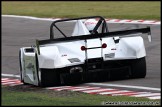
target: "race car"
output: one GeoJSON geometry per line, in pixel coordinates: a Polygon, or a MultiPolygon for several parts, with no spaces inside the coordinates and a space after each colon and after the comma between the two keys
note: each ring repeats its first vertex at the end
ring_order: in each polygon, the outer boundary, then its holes
{"type": "Polygon", "coordinates": [[[75,84],[89,82],[107,81],[111,79],[116,77],[137,78],[145,78],[146,74],[146,52],[144,42],[142,35],[147,35],[150,39],[151,35],[150,27],[124,30],[120,31],[115,31],[111,32],[108,28],[108,24],[104,18],[100,16],[89,16],[91,17],[86,17],[66,19],[56,20],[51,23],[50,30],[50,38],[45,40],[36,40],[36,43],[30,47],[24,47],[20,48],[19,52],[20,72],[21,81],[25,84],[31,84],[37,86],[43,87],[64,85],[75,84]]]}

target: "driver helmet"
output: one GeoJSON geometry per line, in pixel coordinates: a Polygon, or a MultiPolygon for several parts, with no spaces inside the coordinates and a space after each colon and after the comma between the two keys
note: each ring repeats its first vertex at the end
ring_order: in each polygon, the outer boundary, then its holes
{"type": "Polygon", "coordinates": [[[84,22],[84,23],[87,28],[91,34],[92,31],[95,27],[98,21],[97,21],[94,19],[89,19],[84,22]]]}

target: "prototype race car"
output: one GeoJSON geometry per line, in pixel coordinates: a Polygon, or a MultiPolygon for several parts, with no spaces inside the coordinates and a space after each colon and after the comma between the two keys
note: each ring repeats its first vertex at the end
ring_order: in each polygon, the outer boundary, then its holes
{"type": "Polygon", "coordinates": [[[90,16],[92,17],[87,17],[67,19],[57,20],[52,23],[50,27],[50,39],[44,40],[36,40],[36,45],[29,47],[24,47],[20,48],[19,54],[20,68],[20,73],[21,81],[25,84],[32,84],[38,86],[54,86],[88,82],[107,81],[112,78],[115,77],[140,78],[144,78],[146,75],[146,59],[145,61],[146,54],[144,42],[142,36],[143,34],[147,34],[149,38],[151,37],[150,28],[128,29],[130,30],[117,31],[109,32],[108,25],[103,17],[99,16],[90,16]]]}

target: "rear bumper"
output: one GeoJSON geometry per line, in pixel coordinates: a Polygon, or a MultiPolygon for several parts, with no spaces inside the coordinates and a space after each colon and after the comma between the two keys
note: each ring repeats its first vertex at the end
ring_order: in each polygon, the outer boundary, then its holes
{"type": "Polygon", "coordinates": [[[76,82],[76,83],[80,81],[81,82],[97,82],[110,80],[115,78],[119,78],[128,76],[130,73],[129,74],[130,70],[129,72],[130,68],[128,67],[119,67],[121,68],[102,69],[92,70],[88,72],[82,72],[70,73],[72,74],[68,73],[64,73],[60,74],[60,78],[64,81],[62,82],[68,84],[68,83],[72,83],[76,82]]]}
{"type": "Polygon", "coordinates": [[[67,67],[55,69],[41,69],[41,70],[43,74],[41,75],[46,75],[46,77],[42,77],[43,79],[47,79],[47,77],[49,81],[54,81],[55,79],[53,78],[59,78],[62,85],[63,84],[74,84],[86,82],[92,82],[105,81],[110,80],[114,78],[119,78],[129,76],[130,72],[130,68],[131,69],[128,65],[128,61],[124,61],[123,63],[123,59],[121,63],[121,61],[115,62],[117,61],[111,61],[103,62],[103,64],[102,68],[98,69],[93,69],[87,70],[87,68],[86,64],[83,64],[67,67]],[[71,73],[70,70],[71,69],[75,67],[82,67],[83,69],[83,71],[81,72],[76,71],[76,72],[71,73]],[[119,63],[121,64],[116,64],[119,63]]]}

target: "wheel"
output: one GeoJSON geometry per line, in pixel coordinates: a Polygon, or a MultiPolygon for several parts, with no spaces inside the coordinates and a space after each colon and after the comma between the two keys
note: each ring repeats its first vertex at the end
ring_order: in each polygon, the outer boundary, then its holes
{"type": "Polygon", "coordinates": [[[60,79],[60,75],[53,69],[40,69],[39,67],[37,54],[35,55],[36,57],[36,65],[37,71],[38,85],[40,87],[54,86],[59,85],[61,84],[60,79]]]}
{"type": "Polygon", "coordinates": [[[146,74],[146,60],[144,56],[143,58],[137,59],[132,61],[131,66],[131,76],[129,77],[134,78],[145,78],[146,74]]]}

